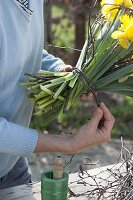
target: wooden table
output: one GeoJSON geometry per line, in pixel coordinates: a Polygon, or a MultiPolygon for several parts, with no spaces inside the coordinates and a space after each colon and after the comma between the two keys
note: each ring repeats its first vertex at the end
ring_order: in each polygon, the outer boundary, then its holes
{"type": "MultiPolygon", "coordinates": [[[[0,200],[41,200],[41,192],[40,190],[41,186],[40,182],[29,185],[23,185],[19,186],[0,190],[0,200]]],[[[77,182],[80,178],[79,179],[78,173],[74,173],[69,175],[69,187],[74,193],[79,194],[83,193],[89,190],[90,188],[87,186],[82,185],[84,184],[77,184],[77,182]]],[[[113,167],[116,169],[120,167],[121,165],[120,163],[116,165],[110,165],[105,167],[93,169],[94,170],[88,170],[87,172],[92,176],[98,174],[100,174],[96,177],[102,177],[105,181],[109,176],[109,179],[113,179],[113,176],[110,176],[110,174],[108,170],[105,169],[110,169],[113,167]],[[100,173],[103,172],[105,173],[100,173]]],[[[79,196],[81,197],[71,197],[68,199],[73,200],[87,200],[88,198],[84,196],[79,196]]],[[[91,179],[93,178],[86,178],[85,181],[90,183],[94,184],[94,180],[91,179]]],[[[123,171],[125,171],[125,166],[121,167],[122,172],[123,171]]],[[[103,183],[101,184],[104,184],[104,180],[103,183]]],[[[96,197],[92,198],[95,199],[95,198],[96,197]]]]}

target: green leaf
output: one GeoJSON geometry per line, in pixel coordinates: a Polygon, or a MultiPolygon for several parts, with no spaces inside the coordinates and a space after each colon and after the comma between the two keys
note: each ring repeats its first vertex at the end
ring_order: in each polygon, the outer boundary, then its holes
{"type": "MultiPolygon", "coordinates": [[[[118,80],[124,76],[129,75],[132,73],[129,71],[133,70],[133,64],[130,65],[116,71],[111,73],[112,74],[107,75],[104,77],[98,80],[97,80],[95,84],[96,88],[101,88],[107,85],[116,80],[118,80]]],[[[126,85],[126,82],[125,83],[126,85]]]]}
{"type": "Polygon", "coordinates": [[[121,78],[117,81],[120,82],[125,82],[128,78],[130,76],[125,76],[121,78]]]}

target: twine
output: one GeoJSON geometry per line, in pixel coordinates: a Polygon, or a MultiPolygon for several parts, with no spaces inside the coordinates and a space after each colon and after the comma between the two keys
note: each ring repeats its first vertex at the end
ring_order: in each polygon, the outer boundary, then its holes
{"type": "Polygon", "coordinates": [[[83,71],[80,70],[76,68],[71,71],[73,71],[79,75],[85,82],[87,86],[87,88],[89,88],[88,92],[91,92],[93,95],[97,105],[97,107],[100,107],[100,103],[101,101],[99,96],[97,95],[99,94],[97,94],[93,91],[97,89],[96,88],[94,84],[91,79],[86,76],[83,72],[83,71]]]}
{"type": "Polygon", "coordinates": [[[42,200],[67,200],[68,184],[68,177],[69,177],[67,173],[65,171],[63,174],[63,178],[59,179],[53,179],[53,171],[51,170],[49,170],[42,173],[41,178],[41,192],[42,200]]]}

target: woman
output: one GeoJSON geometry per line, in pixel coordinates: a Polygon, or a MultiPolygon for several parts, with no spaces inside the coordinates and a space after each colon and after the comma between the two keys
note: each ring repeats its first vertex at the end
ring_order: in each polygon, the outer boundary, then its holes
{"type": "Polygon", "coordinates": [[[114,118],[106,106],[102,102],[100,107],[97,109],[89,122],[77,130],[77,134],[73,136],[61,136],[45,134],[40,134],[35,130],[28,128],[32,112],[32,106],[26,96],[26,89],[18,84],[21,82],[27,81],[27,77],[24,76],[25,73],[36,73],[41,68],[47,70],[58,71],[70,71],[72,66],[67,66],[59,59],[47,53],[43,48],[43,34],[44,36],[43,27],[43,0],[0,0],[0,95],[0,170],[0,188],[4,188],[18,185],[28,183],[31,181],[31,176],[28,171],[27,161],[25,157],[29,156],[33,153],[48,152],[58,152],[71,153],[78,152],[85,149],[100,143],[107,142],[110,138],[111,130],[114,123],[114,118]],[[99,126],[100,119],[104,119],[103,125],[99,126]]]}

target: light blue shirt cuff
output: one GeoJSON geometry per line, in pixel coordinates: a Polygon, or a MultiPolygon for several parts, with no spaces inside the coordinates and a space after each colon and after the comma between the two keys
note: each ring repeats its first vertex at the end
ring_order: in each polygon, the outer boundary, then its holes
{"type": "Polygon", "coordinates": [[[49,71],[58,71],[61,69],[59,68],[65,66],[65,64],[60,58],[56,57],[55,57],[47,52],[48,51],[44,50],[43,51],[42,65],[41,69],[49,71]]]}

